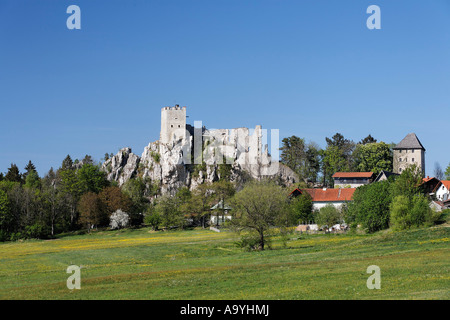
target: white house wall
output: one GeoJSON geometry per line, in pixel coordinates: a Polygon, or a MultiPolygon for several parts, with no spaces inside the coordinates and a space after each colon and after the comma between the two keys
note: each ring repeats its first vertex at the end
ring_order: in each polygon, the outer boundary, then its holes
{"type": "Polygon", "coordinates": [[[436,196],[438,200],[443,201],[445,201],[449,199],[450,197],[450,193],[448,189],[442,184],[438,189],[436,192],[436,196]]]}

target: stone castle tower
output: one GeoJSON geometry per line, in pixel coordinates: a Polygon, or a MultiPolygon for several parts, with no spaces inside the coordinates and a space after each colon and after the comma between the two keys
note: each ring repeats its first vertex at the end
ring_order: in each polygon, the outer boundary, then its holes
{"type": "Polygon", "coordinates": [[[186,134],[186,107],[180,107],[178,104],[173,107],[165,107],[161,109],[161,123],[160,142],[166,144],[179,139],[185,138],[186,134]]]}
{"type": "Polygon", "coordinates": [[[416,164],[425,174],[425,149],[418,138],[414,133],[409,133],[404,139],[393,148],[393,165],[394,173],[401,174],[404,169],[411,165],[416,164]]]}

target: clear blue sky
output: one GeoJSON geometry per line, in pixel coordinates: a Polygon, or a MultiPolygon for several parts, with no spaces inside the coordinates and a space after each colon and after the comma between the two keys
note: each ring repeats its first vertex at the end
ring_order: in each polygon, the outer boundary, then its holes
{"type": "Polygon", "coordinates": [[[177,104],[188,107],[189,121],[200,120],[209,128],[253,127],[259,124],[268,129],[280,129],[280,138],[295,135],[325,146],[325,138],[339,132],[356,142],[370,134],[380,141],[397,143],[411,132],[415,132],[427,150],[426,174],[432,175],[435,161],[445,168],[450,161],[449,134],[450,94],[450,0],[413,1],[349,0],[345,1],[255,0],[136,0],[120,1],[66,0],[42,1],[0,0],[0,172],[6,172],[11,163],[16,163],[22,171],[29,159],[34,162],[41,176],[52,167],[57,168],[67,154],[80,159],[88,154],[100,161],[105,153],[116,153],[120,148],[129,146],[139,156],[147,144],[159,138],[161,107],[177,104]],[[81,8],[81,30],[68,30],[66,8],[73,3],[81,8]],[[381,7],[381,30],[368,30],[366,8],[373,4],[381,7]]]}

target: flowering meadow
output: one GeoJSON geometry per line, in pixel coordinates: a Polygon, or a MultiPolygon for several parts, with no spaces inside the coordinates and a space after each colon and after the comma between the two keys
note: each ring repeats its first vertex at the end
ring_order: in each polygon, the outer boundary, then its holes
{"type": "Polygon", "coordinates": [[[270,249],[263,251],[246,251],[236,246],[239,236],[229,231],[217,232],[201,229],[156,232],[147,228],[115,231],[100,231],[82,235],[65,235],[53,240],[27,240],[0,244],[0,299],[147,299],[170,300],[250,299],[254,300],[277,299],[287,300],[296,299],[450,299],[450,232],[448,225],[393,233],[388,230],[370,235],[354,234],[320,234],[310,235],[293,233],[285,240],[274,236],[270,249]],[[381,271],[381,290],[369,290],[365,284],[370,275],[366,271],[369,265],[378,265],[381,271]],[[80,266],[81,290],[69,290],[66,285],[68,277],[67,267],[73,265],[80,266]]]}

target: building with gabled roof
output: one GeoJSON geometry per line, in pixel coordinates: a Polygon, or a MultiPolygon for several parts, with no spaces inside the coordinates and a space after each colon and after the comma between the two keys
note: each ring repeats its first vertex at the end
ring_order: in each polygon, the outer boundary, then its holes
{"type": "Polygon", "coordinates": [[[423,182],[421,185],[421,186],[423,189],[423,191],[432,196],[434,196],[435,195],[436,187],[441,184],[440,180],[434,177],[431,177],[431,179],[428,175],[426,178],[423,178],[423,182]]]}
{"type": "Polygon", "coordinates": [[[443,202],[450,200],[450,181],[446,180],[441,180],[439,184],[438,183],[434,191],[435,195],[437,200],[441,201],[445,201],[443,202]]]}
{"type": "Polygon", "coordinates": [[[375,176],[373,172],[336,172],[332,177],[334,180],[334,188],[356,188],[360,186],[369,184],[374,181],[375,176]]]}
{"type": "Polygon", "coordinates": [[[424,174],[425,170],[425,149],[415,133],[410,133],[393,148],[393,163],[394,173],[401,174],[401,172],[407,168],[407,167],[415,164],[421,169],[424,174]]]}
{"type": "Polygon", "coordinates": [[[374,181],[375,182],[383,181],[387,180],[391,177],[395,177],[399,175],[396,173],[391,172],[382,170],[377,176],[374,181]]]}
{"type": "Polygon", "coordinates": [[[334,188],[329,189],[325,188],[321,189],[301,189],[297,188],[290,193],[290,197],[296,197],[306,193],[310,195],[312,199],[313,205],[313,210],[319,210],[326,205],[331,204],[339,209],[346,203],[353,200],[353,195],[356,189],[356,188],[334,188]]]}

